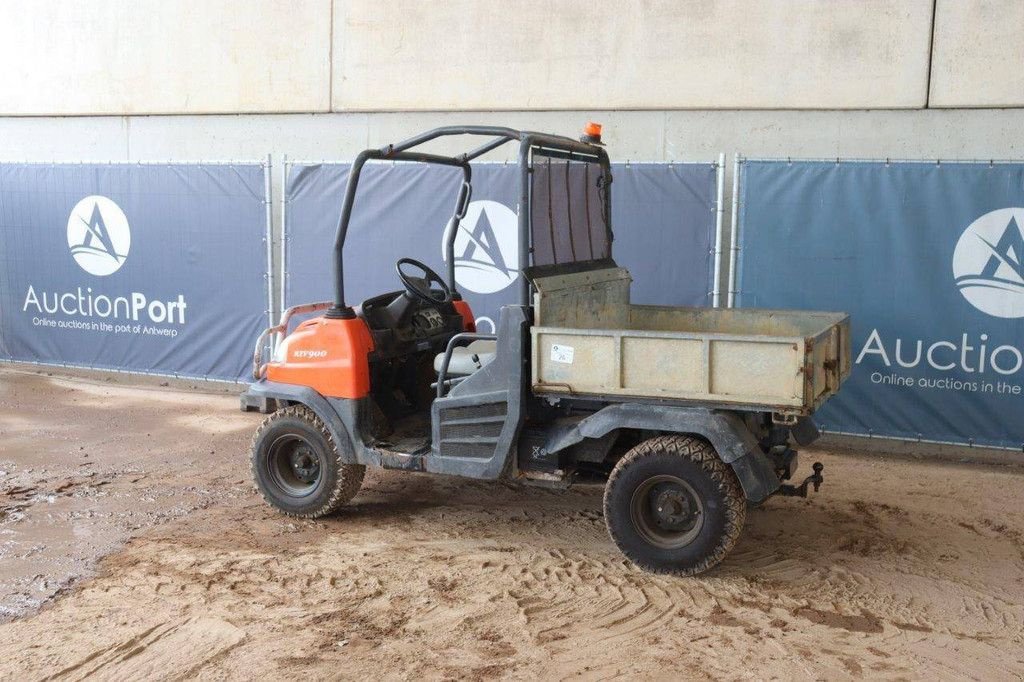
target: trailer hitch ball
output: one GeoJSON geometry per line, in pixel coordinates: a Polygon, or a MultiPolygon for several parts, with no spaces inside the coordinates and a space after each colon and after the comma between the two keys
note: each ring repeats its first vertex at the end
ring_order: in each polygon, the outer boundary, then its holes
{"type": "Polygon", "coordinates": [[[818,492],[823,481],[822,472],[824,468],[822,462],[815,462],[812,466],[813,474],[807,480],[813,483],[814,492],[818,492]]]}
{"type": "Polygon", "coordinates": [[[809,476],[798,486],[786,484],[781,485],[776,494],[787,496],[794,496],[807,498],[808,493],[808,486],[812,484],[815,492],[819,492],[820,486],[824,480],[822,475],[823,469],[823,464],[819,462],[815,462],[812,466],[813,473],[809,476]]]}

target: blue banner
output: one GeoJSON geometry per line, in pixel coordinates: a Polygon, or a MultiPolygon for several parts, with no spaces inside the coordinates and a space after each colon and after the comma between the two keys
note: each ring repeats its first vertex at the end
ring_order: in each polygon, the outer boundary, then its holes
{"type": "MultiPolygon", "coordinates": [[[[615,260],[633,273],[633,302],[666,305],[709,306],[711,301],[717,182],[715,164],[613,164],[612,200],[615,260]]],[[[346,292],[350,305],[400,287],[393,265],[401,257],[414,257],[444,275],[443,238],[462,176],[461,170],[422,164],[367,164],[362,173],[345,248],[346,292]]],[[[473,165],[473,194],[467,215],[462,221],[455,245],[456,277],[461,293],[470,303],[482,332],[492,331],[500,306],[513,302],[518,278],[517,203],[520,179],[515,165],[484,163],[473,165]]],[[[289,167],[286,189],[284,306],[331,299],[332,268],[331,255],[349,164],[297,164],[289,167]]]]}
{"type": "Polygon", "coordinates": [[[249,373],[254,339],[267,326],[266,169],[262,164],[0,164],[0,356],[13,360],[230,380],[242,379],[249,373]]]}
{"type": "Polygon", "coordinates": [[[743,161],[740,168],[737,304],[746,307],[848,311],[852,320],[854,372],[840,393],[817,414],[818,423],[829,431],[1020,449],[1024,443],[1024,203],[1024,168],[1023,164],[743,161]]]}

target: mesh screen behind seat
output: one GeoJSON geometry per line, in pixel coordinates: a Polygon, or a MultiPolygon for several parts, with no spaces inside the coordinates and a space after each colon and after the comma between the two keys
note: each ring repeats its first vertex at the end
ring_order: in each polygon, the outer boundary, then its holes
{"type": "Polygon", "coordinates": [[[558,159],[536,154],[533,162],[531,215],[533,254],[533,265],[538,266],[604,259],[610,257],[611,236],[605,211],[604,194],[608,182],[603,182],[602,167],[597,163],[558,159]]]}

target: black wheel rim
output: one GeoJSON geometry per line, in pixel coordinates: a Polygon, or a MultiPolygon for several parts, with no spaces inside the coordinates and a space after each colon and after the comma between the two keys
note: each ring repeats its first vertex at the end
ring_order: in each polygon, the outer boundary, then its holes
{"type": "Polygon", "coordinates": [[[659,475],[647,479],[636,488],[630,501],[630,514],[635,529],[648,543],[663,549],[676,549],[687,546],[700,534],[704,521],[704,506],[700,497],[691,485],[681,478],[669,475],[659,475]]]}
{"type": "Polygon", "coordinates": [[[278,437],[271,445],[268,452],[267,462],[270,478],[281,491],[290,496],[303,497],[311,494],[319,487],[322,470],[320,459],[312,445],[302,436],[291,434],[278,437]]]}

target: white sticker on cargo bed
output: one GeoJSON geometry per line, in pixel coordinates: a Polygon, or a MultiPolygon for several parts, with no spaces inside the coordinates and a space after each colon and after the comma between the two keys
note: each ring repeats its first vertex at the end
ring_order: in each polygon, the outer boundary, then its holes
{"type": "Polygon", "coordinates": [[[566,364],[572,364],[574,357],[574,347],[563,345],[553,344],[551,348],[551,361],[566,364]]]}

